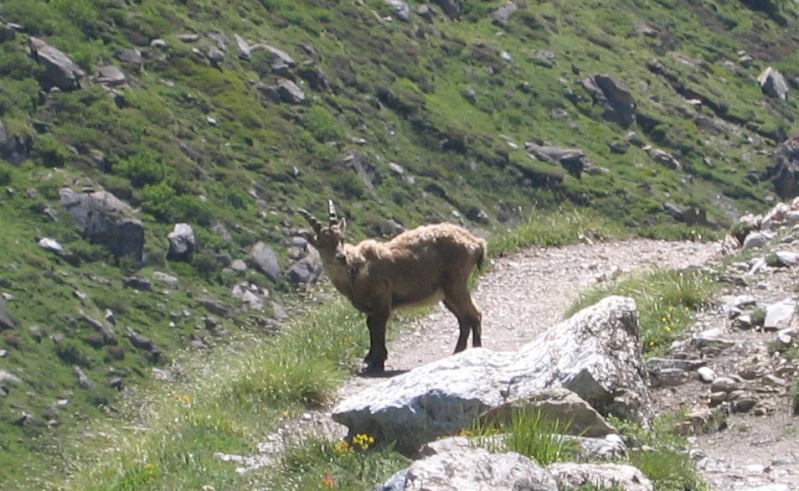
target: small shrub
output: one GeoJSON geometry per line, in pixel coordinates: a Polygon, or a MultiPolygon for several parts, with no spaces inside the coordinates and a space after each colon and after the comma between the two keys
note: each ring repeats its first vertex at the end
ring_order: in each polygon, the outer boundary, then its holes
{"type": "Polygon", "coordinates": [[[55,346],[56,355],[65,363],[69,365],[76,365],[87,368],[91,367],[92,363],[91,357],[84,345],[77,340],[65,339],[55,346]]]}
{"type": "Polygon", "coordinates": [[[31,158],[40,165],[48,167],[63,167],[66,162],[71,156],[69,150],[57,139],[53,135],[48,133],[39,136],[34,143],[31,152],[31,158]]]}

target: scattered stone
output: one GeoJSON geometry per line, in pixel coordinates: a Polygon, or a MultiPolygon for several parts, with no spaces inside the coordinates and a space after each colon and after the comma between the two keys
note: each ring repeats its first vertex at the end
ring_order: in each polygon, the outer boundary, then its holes
{"type": "Polygon", "coordinates": [[[177,261],[189,261],[194,253],[196,240],[193,228],[188,223],[177,223],[168,235],[169,245],[169,250],[167,255],[167,259],[177,261]]]}

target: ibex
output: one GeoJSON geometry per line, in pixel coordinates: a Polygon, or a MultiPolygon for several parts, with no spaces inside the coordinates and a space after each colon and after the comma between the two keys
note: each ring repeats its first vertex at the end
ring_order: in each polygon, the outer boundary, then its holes
{"type": "Polygon", "coordinates": [[[447,223],[421,226],[404,232],[386,243],[368,239],[356,245],[345,242],[346,220],[338,217],[333,202],[329,200],[329,225],[325,227],[308,210],[298,210],[310,224],[315,235],[307,234],[308,240],[319,252],[325,269],[336,289],[350,300],[354,307],[367,315],[367,324],[370,335],[370,348],[364,360],[367,372],[379,373],[384,371],[387,352],[385,342],[387,323],[393,311],[405,308],[433,305],[443,300],[445,306],[457,317],[460,331],[454,353],[465,350],[470,331],[474,348],[481,346],[481,314],[472,301],[467,282],[476,265],[479,269],[486,259],[487,243],[460,226],[447,223]]]}

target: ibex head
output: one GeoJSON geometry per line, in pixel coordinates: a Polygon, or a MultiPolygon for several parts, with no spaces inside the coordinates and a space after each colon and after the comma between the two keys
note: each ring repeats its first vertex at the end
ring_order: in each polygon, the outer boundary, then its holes
{"type": "Polygon", "coordinates": [[[329,224],[325,228],[309,211],[300,208],[298,212],[303,215],[311,226],[315,235],[307,234],[306,237],[311,244],[322,253],[333,255],[339,260],[344,261],[345,259],[343,248],[345,242],[346,222],[344,218],[339,218],[337,214],[332,200],[329,200],[329,224]]]}

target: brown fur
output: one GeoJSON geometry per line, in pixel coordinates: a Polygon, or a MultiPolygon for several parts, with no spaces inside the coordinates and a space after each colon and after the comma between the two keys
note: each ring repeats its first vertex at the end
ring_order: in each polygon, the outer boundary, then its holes
{"type": "Polygon", "coordinates": [[[325,228],[307,212],[300,211],[314,228],[316,235],[307,238],[318,249],[326,271],[337,290],[347,297],[358,310],[366,314],[370,335],[370,348],[365,360],[368,371],[383,372],[387,354],[385,343],[386,326],[393,310],[437,304],[440,300],[458,319],[460,333],[455,349],[456,353],[465,349],[470,331],[473,347],[481,346],[481,313],[473,304],[468,288],[468,280],[475,266],[481,267],[486,258],[487,244],[485,240],[475,236],[462,227],[448,223],[421,226],[404,232],[386,243],[369,239],[356,244],[345,242],[346,224],[336,217],[331,203],[331,223],[325,228]]]}

